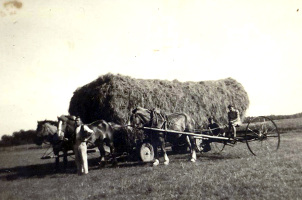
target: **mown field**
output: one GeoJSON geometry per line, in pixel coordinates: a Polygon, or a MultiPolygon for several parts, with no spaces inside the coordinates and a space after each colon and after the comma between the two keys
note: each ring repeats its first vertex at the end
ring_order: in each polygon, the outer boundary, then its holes
{"type": "Polygon", "coordinates": [[[153,168],[150,163],[131,162],[121,161],[117,167],[113,168],[109,165],[100,169],[96,164],[96,155],[90,155],[89,166],[90,173],[85,176],[78,176],[75,172],[74,161],[70,158],[69,167],[66,173],[53,173],[53,159],[45,160],[40,159],[46,149],[33,149],[29,146],[2,148],[0,152],[0,199],[301,199],[302,195],[302,140],[301,119],[291,120],[284,120],[276,121],[282,132],[279,152],[268,155],[252,156],[244,144],[238,144],[233,147],[227,146],[221,154],[208,153],[198,154],[198,162],[192,163],[188,161],[189,154],[170,155],[170,166],[161,165],[153,168]],[[289,125],[297,127],[295,130],[289,129],[289,125]]]}

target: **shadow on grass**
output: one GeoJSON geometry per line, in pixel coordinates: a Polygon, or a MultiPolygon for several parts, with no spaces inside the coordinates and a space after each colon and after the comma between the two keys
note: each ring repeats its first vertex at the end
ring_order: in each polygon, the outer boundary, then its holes
{"type": "Polygon", "coordinates": [[[198,158],[210,160],[226,160],[226,159],[228,160],[241,158],[241,156],[229,154],[225,154],[213,153],[208,154],[206,153],[202,153],[204,154],[200,154],[199,153],[198,158]]]}
{"type": "MultiPolygon", "coordinates": [[[[56,171],[55,169],[55,165],[54,163],[40,164],[34,165],[20,166],[9,168],[1,168],[0,171],[0,180],[14,181],[14,180],[26,178],[44,178],[44,177],[56,174],[64,174],[62,173],[69,174],[74,173],[76,172],[72,169],[75,169],[75,165],[73,161],[69,161],[68,164],[68,168],[64,171],[65,170],[56,171]]],[[[63,169],[63,164],[60,163],[60,169],[63,169]]]]}
{"type": "MultiPolygon", "coordinates": [[[[233,159],[237,159],[241,157],[237,155],[228,154],[222,152],[218,153],[214,153],[210,152],[204,153],[197,152],[197,158],[211,160],[218,160],[233,159]]],[[[166,153],[168,154],[168,156],[172,158],[170,159],[180,160],[187,159],[191,159],[191,154],[188,152],[176,154],[171,151],[166,153]]],[[[160,152],[160,156],[162,156],[161,154],[160,152]]]]}
{"type": "MultiPolygon", "coordinates": [[[[70,160],[67,164],[67,168],[64,170],[63,164],[61,161],[59,165],[59,170],[55,170],[55,163],[39,164],[33,165],[19,166],[8,168],[0,168],[0,180],[15,181],[13,180],[28,178],[43,178],[48,176],[52,176],[56,174],[76,174],[76,166],[74,160],[70,160]]],[[[92,166],[97,166],[98,164],[99,159],[95,158],[93,159],[89,159],[88,164],[89,162],[89,167],[92,166]]]]}
{"type": "MultiPolygon", "coordinates": [[[[76,174],[76,166],[74,160],[68,161],[66,170],[63,170],[63,164],[61,161],[59,167],[60,171],[56,171],[54,162],[45,164],[28,165],[24,166],[19,166],[8,168],[0,168],[0,180],[12,181],[20,179],[33,178],[38,178],[51,177],[55,175],[55,179],[59,177],[56,175],[72,174],[76,174]]],[[[114,166],[110,160],[107,161],[104,167],[100,167],[99,162],[99,158],[92,158],[88,160],[89,170],[100,170],[103,168],[125,168],[141,166],[143,167],[148,166],[152,166],[152,162],[143,162],[133,158],[129,158],[125,157],[127,158],[118,159],[118,165],[114,166]]],[[[204,153],[202,154],[198,153],[197,158],[203,160],[205,159],[215,161],[213,160],[234,159],[238,158],[238,157],[231,155],[212,154],[204,153]]],[[[168,151],[169,158],[172,160],[184,160],[189,159],[190,155],[189,153],[177,154],[168,151]]],[[[164,158],[163,157],[160,152],[160,159],[164,158]]]]}
{"type": "MultiPolygon", "coordinates": [[[[61,175],[68,174],[75,174],[77,173],[76,169],[76,165],[74,160],[68,161],[66,170],[63,170],[63,164],[64,163],[60,162],[59,167],[59,171],[55,170],[55,162],[44,164],[29,165],[23,166],[19,166],[8,168],[0,168],[0,181],[12,181],[20,179],[34,178],[38,178],[51,177],[55,175],[55,179],[59,177],[56,175],[61,175]]],[[[106,161],[105,167],[100,167],[99,162],[99,158],[92,158],[88,160],[89,170],[100,170],[103,168],[116,168],[114,167],[123,168],[127,167],[142,166],[147,164],[136,160],[118,159],[118,166],[113,166],[111,160],[106,161]]]]}

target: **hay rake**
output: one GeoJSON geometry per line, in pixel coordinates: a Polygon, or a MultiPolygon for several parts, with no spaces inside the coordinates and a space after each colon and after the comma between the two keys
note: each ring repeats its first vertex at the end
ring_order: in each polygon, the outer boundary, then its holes
{"type": "MultiPolygon", "coordinates": [[[[212,135],[209,130],[203,130],[191,132],[185,132],[163,129],[144,127],[141,129],[146,130],[150,130],[156,132],[164,132],[168,134],[182,134],[192,136],[196,139],[197,146],[199,151],[203,151],[202,145],[206,142],[211,145],[211,150],[217,153],[223,151],[226,145],[233,146],[238,143],[246,143],[248,149],[254,156],[259,155],[265,154],[269,154],[278,150],[280,145],[280,134],[277,126],[275,122],[271,119],[267,117],[263,116],[258,117],[254,118],[247,123],[242,125],[238,128],[236,128],[236,138],[226,137],[225,134],[212,135]]],[[[148,162],[154,159],[154,154],[152,145],[148,143],[144,143],[140,149],[140,156],[143,161],[148,162]]]]}

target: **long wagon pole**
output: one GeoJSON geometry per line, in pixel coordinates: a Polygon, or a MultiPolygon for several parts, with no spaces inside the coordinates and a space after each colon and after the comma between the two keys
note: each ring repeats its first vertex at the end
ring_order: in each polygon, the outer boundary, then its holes
{"type": "Polygon", "coordinates": [[[155,131],[160,132],[164,132],[178,134],[183,134],[193,136],[196,138],[202,139],[207,138],[218,139],[223,140],[227,140],[232,141],[233,139],[225,137],[217,136],[212,136],[200,133],[200,134],[188,132],[184,132],[172,130],[162,129],[146,127],[144,127],[141,129],[155,131]]]}

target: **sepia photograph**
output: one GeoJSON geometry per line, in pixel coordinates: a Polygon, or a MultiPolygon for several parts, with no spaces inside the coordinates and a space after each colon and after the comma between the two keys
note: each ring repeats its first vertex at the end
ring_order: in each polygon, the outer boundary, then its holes
{"type": "Polygon", "coordinates": [[[165,200],[180,199],[187,200],[196,199],[231,200],[254,199],[269,200],[302,198],[302,14],[302,1],[298,0],[120,0],[63,1],[55,0],[0,0],[0,199],[6,200],[39,199],[47,200],[64,199],[85,200],[154,199],[165,200]]]}

